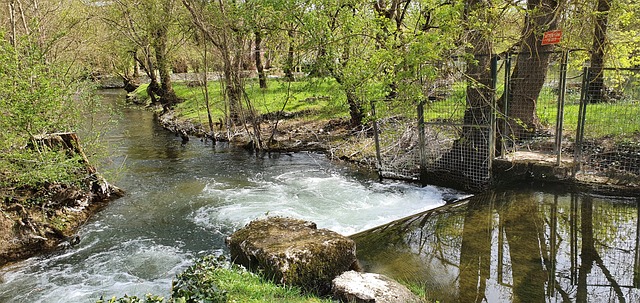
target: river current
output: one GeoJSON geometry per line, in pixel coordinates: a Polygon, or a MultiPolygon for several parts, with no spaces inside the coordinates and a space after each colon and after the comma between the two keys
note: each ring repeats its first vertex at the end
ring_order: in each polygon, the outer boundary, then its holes
{"type": "Polygon", "coordinates": [[[323,154],[311,153],[271,154],[259,156],[221,144],[216,145],[193,138],[187,143],[159,126],[151,112],[124,107],[124,94],[119,91],[103,91],[106,104],[118,104],[117,124],[101,137],[109,146],[109,157],[99,164],[101,170],[117,171],[110,178],[111,182],[125,190],[126,196],[111,203],[82,226],[78,232],[81,241],[79,245],[16,263],[0,269],[0,302],[94,302],[101,297],[132,295],[143,296],[148,293],[168,296],[172,278],[199,257],[208,254],[225,254],[224,238],[253,219],[269,216],[290,216],[316,222],[319,228],[326,228],[349,235],[413,214],[444,205],[444,199],[458,194],[436,187],[419,187],[402,183],[374,181],[370,176],[329,161],[323,154]]]}

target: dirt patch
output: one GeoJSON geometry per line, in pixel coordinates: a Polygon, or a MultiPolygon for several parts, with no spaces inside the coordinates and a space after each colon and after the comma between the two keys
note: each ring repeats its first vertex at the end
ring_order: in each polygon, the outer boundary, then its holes
{"type": "MultiPolygon", "coordinates": [[[[330,158],[343,160],[349,162],[356,163],[365,168],[370,169],[375,169],[375,149],[371,133],[371,126],[352,128],[347,118],[318,120],[308,118],[300,114],[293,114],[283,113],[279,115],[266,115],[261,118],[260,129],[263,152],[270,152],[318,151],[327,153],[330,158]]],[[[213,132],[209,131],[207,126],[179,118],[172,110],[160,115],[158,121],[164,128],[183,136],[194,136],[200,138],[232,143],[237,146],[255,148],[255,137],[252,125],[242,125],[236,126],[228,133],[220,123],[216,124],[216,128],[213,132]]]]}

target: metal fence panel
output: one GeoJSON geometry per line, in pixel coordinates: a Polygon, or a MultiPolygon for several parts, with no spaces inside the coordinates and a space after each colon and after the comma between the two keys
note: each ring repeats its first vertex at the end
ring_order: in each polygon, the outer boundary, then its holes
{"type": "Polygon", "coordinates": [[[576,142],[575,161],[580,164],[582,172],[594,172],[606,177],[616,177],[620,182],[624,182],[624,175],[630,174],[640,177],[640,69],[585,68],[585,72],[582,97],[580,104],[580,118],[576,142]]]}

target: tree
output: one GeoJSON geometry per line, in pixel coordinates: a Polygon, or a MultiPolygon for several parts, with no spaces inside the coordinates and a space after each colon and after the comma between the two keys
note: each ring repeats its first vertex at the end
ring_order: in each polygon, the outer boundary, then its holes
{"type": "Polygon", "coordinates": [[[252,131],[246,130],[251,135],[254,149],[262,149],[263,147],[260,131],[260,123],[255,110],[245,91],[241,73],[246,63],[245,59],[250,51],[250,46],[254,32],[251,28],[251,24],[243,13],[249,3],[219,0],[215,2],[203,3],[192,0],[181,0],[184,5],[190,13],[193,24],[201,30],[205,38],[214,46],[222,60],[224,89],[228,107],[227,116],[227,125],[236,125],[251,126],[252,131]]]}
{"type": "MultiPolygon", "coordinates": [[[[176,96],[172,86],[171,77],[171,52],[174,46],[170,44],[171,38],[171,32],[174,27],[178,13],[174,0],[116,0],[105,6],[102,15],[102,20],[114,30],[118,36],[131,42],[133,49],[128,50],[150,78],[150,82],[147,91],[153,103],[160,103],[165,109],[171,107],[180,101],[176,96]]],[[[173,41],[176,44],[181,43],[173,41]]]]}
{"type": "Polygon", "coordinates": [[[509,95],[501,97],[499,104],[503,104],[506,97],[507,103],[507,109],[505,113],[509,123],[508,129],[502,130],[502,136],[528,137],[535,134],[542,128],[536,112],[537,99],[545,81],[553,45],[542,45],[541,43],[544,32],[557,28],[561,10],[560,2],[556,0],[528,0],[527,3],[525,19],[518,48],[519,51],[514,69],[511,75],[512,80],[509,84],[509,95]]]}
{"type": "Polygon", "coordinates": [[[374,41],[371,37],[376,36],[372,32],[375,28],[372,23],[373,18],[371,9],[361,3],[346,1],[337,2],[320,0],[306,9],[310,11],[302,17],[300,32],[314,49],[319,50],[319,56],[315,63],[317,71],[327,70],[340,86],[345,93],[350,116],[350,122],[353,127],[361,126],[364,116],[364,99],[367,86],[375,81],[377,73],[380,69],[382,62],[374,60],[371,51],[374,46],[374,41]]]}
{"type": "Polygon", "coordinates": [[[492,55],[493,45],[491,34],[495,21],[494,8],[491,3],[480,0],[466,0],[463,13],[466,51],[465,78],[467,78],[465,107],[462,130],[459,138],[455,140],[451,149],[438,160],[437,165],[440,169],[436,172],[425,172],[424,180],[443,180],[458,183],[453,185],[477,186],[485,184],[489,177],[485,172],[489,171],[487,166],[491,155],[490,147],[491,143],[490,127],[494,110],[495,86],[491,71],[496,67],[492,63],[496,58],[492,55]]]}

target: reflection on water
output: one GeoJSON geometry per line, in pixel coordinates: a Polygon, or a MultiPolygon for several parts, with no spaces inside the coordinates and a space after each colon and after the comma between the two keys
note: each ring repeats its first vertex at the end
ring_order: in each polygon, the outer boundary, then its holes
{"type": "Polygon", "coordinates": [[[640,302],[640,259],[638,254],[639,234],[639,198],[615,199],[589,195],[521,189],[486,193],[472,198],[467,202],[445,207],[358,234],[353,236],[358,246],[358,256],[366,269],[423,286],[431,300],[444,302],[640,302]]]}

